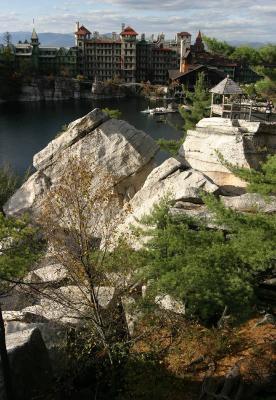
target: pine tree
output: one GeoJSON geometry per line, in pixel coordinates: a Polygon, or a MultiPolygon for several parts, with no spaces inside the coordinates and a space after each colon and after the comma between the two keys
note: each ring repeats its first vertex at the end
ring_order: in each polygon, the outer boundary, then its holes
{"type": "Polygon", "coordinates": [[[224,165],[237,176],[242,179],[248,182],[247,191],[253,193],[259,193],[266,196],[269,195],[276,195],[276,155],[272,155],[268,156],[265,162],[261,163],[259,170],[243,168],[232,164],[226,161],[220,153],[218,153],[219,161],[224,165]]]}
{"type": "MultiPolygon", "coordinates": [[[[146,282],[150,282],[148,293],[149,299],[153,299],[157,295],[169,294],[173,297],[185,303],[187,315],[198,318],[202,321],[211,322],[218,319],[225,307],[237,317],[248,314],[256,302],[256,292],[261,274],[271,271],[276,255],[276,216],[258,212],[245,214],[227,208],[217,199],[212,195],[201,194],[203,199],[212,215],[212,224],[218,228],[210,229],[205,221],[189,217],[184,214],[176,216],[170,212],[171,202],[167,199],[156,205],[151,215],[143,220],[147,228],[139,233],[149,238],[142,253],[144,258],[142,276],[146,282]]],[[[251,176],[247,171],[243,176],[247,175],[253,182],[251,187],[267,194],[275,190],[275,180],[274,157],[270,157],[267,162],[263,164],[261,172],[251,171],[251,176]],[[259,178],[265,176],[265,183],[259,178]]],[[[239,170],[240,174],[245,171],[239,170]]]]}
{"type": "Polygon", "coordinates": [[[210,96],[205,83],[205,78],[204,73],[200,73],[198,77],[194,88],[194,92],[191,92],[183,88],[187,100],[191,107],[190,110],[186,110],[180,107],[179,108],[180,114],[184,120],[184,127],[183,125],[184,133],[183,138],[179,140],[170,140],[162,139],[158,140],[158,144],[160,145],[161,149],[167,151],[173,156],[177,155],[179,147],[180,147],[184,140],[188,129],[193,129],[198,122],[203,118],[209,116],[210,96]]]}
{"type": "Polygon", "coordinates": [[[185,122],[184,125],[184,130],[186,133],[188,129],[194,128],[197,123],[203,118],[209,116],[209,111],[208,107],[210,106],[210,95],[207,89],[205,82],[205,77],[204,73],[199,73],[194,90],[194,92],[187,91],[185,92],[187,100],[191,105],[191,110],[185,110],[180,107],[180,112],[185,122]]]}

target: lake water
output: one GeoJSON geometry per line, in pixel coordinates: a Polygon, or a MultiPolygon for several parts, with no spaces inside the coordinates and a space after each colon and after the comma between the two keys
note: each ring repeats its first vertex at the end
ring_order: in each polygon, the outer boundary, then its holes
{"type": "MultiPolygon", "coordinates": [[[[178,114],[171,114],[166,117],[165,122],[158,122],[158,117],[145,115],[139,112],[149,106],[154,107],[160,104],[153,103],[149,104],[147,100],[140,98],[125,98],[123,99],[101,100],[93,101],[89,100],[58,102],[53,102],[0,104],[0,164],[9,163],[18,173],[22,174],[32,163],[33,155],[47,145],[49,141],[53,139],[62,126],[84,115],[96,107],[105,108],[105,107],[119,109],[122,113],[122,119],[124,119],[137,128],[146,132],[155,139],[161,138],[170,139],[178,139],[183,136],[182,129],[183,121],[178,114]]],[[[162,152],[159,156],[159,162],[167,157],[166,153],[162,152]]]]}

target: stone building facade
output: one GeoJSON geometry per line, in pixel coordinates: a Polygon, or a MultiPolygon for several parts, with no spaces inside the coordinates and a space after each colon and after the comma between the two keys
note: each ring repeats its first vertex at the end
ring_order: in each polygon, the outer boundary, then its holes
{"type": "MultiPolygon", "coordinates": [[[[137,33],[132,27],[122,24],[121,34],[114,33],[102,36],[97,32],[91,33],[87,28],[77,22],[75,32],[75,46],[70,48],[46,47],[40,45],[38,36],[34,28],[30,41],[20,42],[10,48],[16,67],[28,75],[28,72],[35,72],[41,75],[49,74],[72,77],[80,75],[91,80],[104,81],[118,79],[128,83],[141,82],[149,82],[153,84],[166,84],[169,80],[170,75],[169,71],[177,71],[186,74],[190,68],[202,65],[215,68],[230,75],[233,79],[253,81],[246,76],[239,79],[239,66],[234,62],[221,57],[211,55],[205,49],[200,31],[193,45],[191,41],[191,34],[187,32],[178,32],[173,40],[166,40],[163,33],[158,35],[156,39],[152,37],[146,40],[144,33],[139,38],[137,33]]],[[[0,62],[3,50],[0,46],[0,62]]]]}
{"type": "MultiPolygon", "coordinates": [[[[77,63],[78,59],[78,50],[75,46],[70,48],[42,46],[40,45],[38,36],[34,28],[29,42],[26,40],[15,45],[9,45],[9,52],[14,61],[15,67],[27,75],[35,73],[42,74],[46,74],[61,75],[70,77],[78,75],[78,67],[77,63]]],[[[0,61],[4,53],[5,47],[0,48],[0,61]]]]}

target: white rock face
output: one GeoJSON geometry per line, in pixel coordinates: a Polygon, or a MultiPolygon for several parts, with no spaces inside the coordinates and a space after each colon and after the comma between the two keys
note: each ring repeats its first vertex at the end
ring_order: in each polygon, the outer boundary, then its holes
{"type": "Polygon", "coordinates": [[[267,155],[276,153],[276,127],[274,123],[270,125],[259,122],[249,122],[241,120],[240,121],[214,117],[212,118],[205,118],[198,122],[195,130],[189,130],[185,141],[181,147],[179,152],[180,156],[184,159],[186,164],[210,177],[216,184],[223,187],[230,192],[236,190],[232,187],[244,188],[247,184],[233,175],[226,167],[222,165],[218,158],[217,151],[221,154],[226,161],[238,166],[248,168],[254,168],[258,167],[259,163],[265,159],[267,155]]]}
{"type": "Polygon", "coordinates": [[[161,295],[155,297],[155,303],[162,309],[169,311],[171,311],[177,314],[185,315],[186,310],[185,309],[185,304],[172,298],[169,294],[161,296],[161,295]]]}
{"type": "Polygon", "coordinates": [[[53,264],[40,268],[39,268],[28,273],[24,280],[27,282],[34,282],[55,283],[61,282],[64,280],[68,277],[68,274],[66,269],[63,265],[59,264],[53,264]]]}
{"type": "MultiPolygon", "coordinates": [[[[57,289],[46,290],[42,296],[38,304],[27,307],[17,312],[8,312],[4,316],[5,320],[9,321],[13,320],[17,320],[21,322],[46,322],[46,321],[62,323],[63,324],[77,324],[90,313],[92,312],[91,306],[90,295],[87,286],[80,287],[72,285],[62,286],[57,289]]],[[[115,287],[110,287],[100,286],[95,289],[95,293],[100,307],[106,309],[111,303],[114,297],[115,291],[115,287]]]]}
{"type": "Polygon", "coordinates": [[[269,196],[267,199],[258,194],[254,193],[247,193],[240,196],[233,196],[229,197],[221,196],[221,199],[225,206],[238,211],[243,212],[256,212],[258,211],[266,213],[276,213],[276,200],[275,196],[269,196]]]}
{"type": "Polygon", "coordinates": [[[99,109],[95,109],[84,117],[70,124],[67,131],[53,141],[40,152],[34,156],[34,165],[38,170],[9,200],[4,207],[4,212],[8,215],[16,215],[28,211],[36,213],[46,192],[55,184],[61,181],[70,159],[87,159],[92,171],[102,170],[112,176],[118,192],[124,201],[129,200],[138,191],[153,168],[155,155],[158,151],[158,147],[154,140],[145,133],[136,129],[125,121],[111,119],[99,109]]]}
{"type": "Polygon", "coordinates": [[[4,211],[6,215],[11,215],[15,216],[26,212],[37,206],[43,195],[50,187],[50,180],[42,171],[38,171],[31,176],[15,193],[9,200],[4,207],[4,211]]]}
{"type": "Polygon", "coordinates": [[[63,133],[59,136],[53,140],[42,150],[34,156],[33,160],[33,164],[36,169],[42,169],[43,167],[48,165],[55,160],[54,157],[58,152],[69,147],[101,124],[102,123],[108,120],[108,116],[99,109],[95,109],[82,118],[75,121],[68,125],[68,129],[63,133]]]}
{"type": "Polygon", "coordinates": [[[137,220],[141,219],[144,215],[148,215],[152,211],[154,204],[158,204],[163,197],[168,196],[173,200],[186,202],[201,203],[200,195],[200,191],[203,190],[209,193],[216,193],[218,190],[218,186],[201,173],[192,169],[187,169],[178,161],[174,158],[170,158],[151,172],[143,186],[130,201],[129,206],[132,211],[127,217],[124,223],[118,227],[118,233],[127,233],[131,224],[136,224],[137,220]]]}

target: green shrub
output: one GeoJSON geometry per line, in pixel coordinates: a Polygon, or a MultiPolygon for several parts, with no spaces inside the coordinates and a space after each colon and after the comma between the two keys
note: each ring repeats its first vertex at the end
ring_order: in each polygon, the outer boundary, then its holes
{"type": "Polygon", "coordinates": [[[19,186],[21,181],[19,177],[14,172],[9,165],[4,165],[6,166],[0,167],[0,213],[1,211],[3,206],[6,202],[13,194],[19,186]]]}

